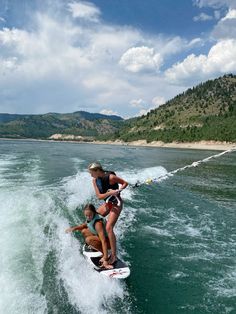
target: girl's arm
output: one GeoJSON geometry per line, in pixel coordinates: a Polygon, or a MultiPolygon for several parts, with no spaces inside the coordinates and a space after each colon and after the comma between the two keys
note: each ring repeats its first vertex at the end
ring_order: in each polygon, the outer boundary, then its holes
{"type": "Polygon", "coordinates": [[[116,195],[120,192],[117,190],[110,190],[105,193],[100,193],[99,189],[98,188],[96,183],[96,179],[93,179],[93,184],[96,195],[98,198],[98,199],[102,200],[100,199],[104,199],[112,195],[116,195]]]}
{"type": "Polygon", "coordinates": [[[75,231],[79,230],[78,231],[84,230],[82,229],[87,228],[87,224],[85,223],[83,223],[83,224],[76,226],[68,228],[65,230],[66,233],[75,231]]]}
{"type": "Polygon", "coordinates": [[[120,186],[119,190],[123,190],[124,189],[128,186],[128,182],[127,182],[121,178],[116,176],[116,175],[111,174],[109,178],[110,182],[110,184],[114,184],[117,183],[121,185],[121,188],[120,186]]]}

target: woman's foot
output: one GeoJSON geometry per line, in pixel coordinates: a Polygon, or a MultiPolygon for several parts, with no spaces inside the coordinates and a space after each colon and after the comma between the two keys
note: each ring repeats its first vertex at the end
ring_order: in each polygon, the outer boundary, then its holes
{"type": "Polygon", "coordinates": [[[117,261],[117,257],[115,256],[113,256],[111,255],[108,262],[111,266],[113,264],[117,261]]]}
{"type": "Polygon", "coordinates": [[[105,260],[103,256],[99,261],[99,264],[103,264],[103,263],[105,260]]]}
{"type": "Polygon", "coordinates": [[[99,267],[107,269],[113,269],[113,266],[108,263],[109,262],[104,260],[101,266],[99,267]]]}

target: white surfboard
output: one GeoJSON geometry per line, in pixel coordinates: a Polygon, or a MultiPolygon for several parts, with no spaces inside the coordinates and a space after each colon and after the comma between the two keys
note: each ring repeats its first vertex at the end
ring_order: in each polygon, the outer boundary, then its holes
{"type": "Polygon", "coordinates": [[[114,269],[109,269],[101,268],[99,264],[99,260],[101,259],[102,253],[93,249],[91,249],[86,243],[83,247],[83,254],[86,258],[86,259],[89,263],[94,269],[96,271],[100,273],[100,274],[110,278],[122,279],[127,278],[130,274],[130,269],[128,265],[118,258],[116,262],[113,265],[114,269]]]}

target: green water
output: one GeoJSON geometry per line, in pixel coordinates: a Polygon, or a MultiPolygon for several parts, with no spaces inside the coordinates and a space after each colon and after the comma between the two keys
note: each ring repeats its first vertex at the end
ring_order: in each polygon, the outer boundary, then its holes
{"type": "Polygon", "coordinates": [[[140,148],[121,146],[23,141],[0,141],[0,227],[1,233],[0,274],[3,290],[0,297],[0,313],[66,313],[158,313],[162,314],[183,313],[236,313],[236,151],[230,152],[203,162],[207,157],[220,154],[215,151],[204,151],[155,148],[140,148]],[[114,171],[132,184],[151,178],[162,177],[160,182],[148,185],[144,184],[137,188],[130,187],[123,192],[125,206],[119,219],[115,230],[118,240],[119,254],[131,266],[131,275],[126,281],[106,280],[89,268],[81,253],[83,241],[80,235],[72,236],[64,233],[65,227],[83,222],[81,210],[85,203],[92,202],[97,206],[101,203],[95,198],[90,176],[86,170],[88,164],[95,160],[101,161],[105,168],[114,171]],[[174,175],[163,177],[167,173],[191,165],[186,169],[177,171],[174,175]]]}

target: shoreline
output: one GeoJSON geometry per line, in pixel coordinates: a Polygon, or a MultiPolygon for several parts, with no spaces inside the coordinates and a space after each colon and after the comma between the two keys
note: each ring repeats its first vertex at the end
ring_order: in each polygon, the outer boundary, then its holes
{"type": "Polygon", "coordinates": [[[224,151],[226,150],[235,149],[236,151],[236,143],[223,142],[217,141],[209,141],[189,142],[185,142],[181,143],[179,142],[165,143],[160,141],[156,141],[149,143],[146,142],[146,140],[136,140],[138,141],[127,142],[129,143],[118,141],[109,141],[105,142],[101,141],[94,141],[91,143],[98,144],[99,144],[121,145],[135,147],[146,147],[167,148],[187,149],[208,150],[220,150],[224,151]]]}
{"type": "Polygon", "coordinates": [[[208,150],[220,150],[224,151],[234,149],[236,150],[236,143],[228,142],[212,141],[205,141],[207,140],[196,142],[179,142],[165,143],[160,141],[156,141],[149,143],[146,142],[146,140],[140,140],[129,142],[124,142],[119,140],[113,141],[95,141],[97,140],[86,142],[87,141],[65,140],[39,139],[27,138],[29,139],[22,139],[16,138],[18,139],[8,138],[0,138],[0,140],[19,141],[25,141],[48,142],[72,143],[79,144],[86,144],[109,145],[127,146],[132,147],[142,147],[165,148],[187,149],[208,150]]]}

